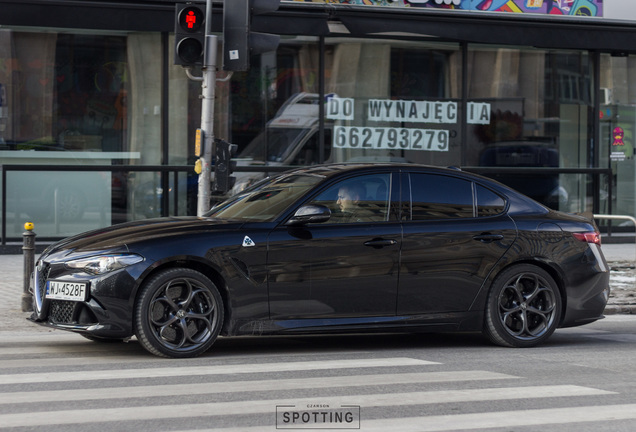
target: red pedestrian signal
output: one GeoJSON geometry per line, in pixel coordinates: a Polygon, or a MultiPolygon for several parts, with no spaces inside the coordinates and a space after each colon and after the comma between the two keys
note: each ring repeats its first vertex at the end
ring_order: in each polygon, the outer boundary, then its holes
{"type": "Polygon", "coordinates": [[[183,31],[190,32],[196,32],[200,30],[205,19],[203,11],[199,7],[189,6],[181,10],[178,15],[179,25],[183,31]]]}
{"type": "Polygon", "coordinates": [[[186,66],[191,66],[203,63],[203,58],[205,43],[205,17],[206,15],[205,6],[195,6],[191,4],[176,4],[175,15],[175,41],[174,64],[186,66]]]}

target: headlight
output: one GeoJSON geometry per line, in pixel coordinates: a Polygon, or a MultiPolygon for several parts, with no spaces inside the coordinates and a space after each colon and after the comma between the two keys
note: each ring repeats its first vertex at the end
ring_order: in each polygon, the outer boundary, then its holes
{"type": "Polygon", "coordinates": [[[116,254],[111,255],[104,255],[85,258],[69,261],[65,263],[66,267],[72,269],[78,269],[90,274],[99,275],[123,268],[140,262],[144,260],[144,258],[138,255],[132,254],[116,254]]]}

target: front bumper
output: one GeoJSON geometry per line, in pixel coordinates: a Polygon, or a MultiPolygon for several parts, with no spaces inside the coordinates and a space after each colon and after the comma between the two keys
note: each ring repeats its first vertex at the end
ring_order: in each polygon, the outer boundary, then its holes
{"type": "Polygon", "coordinates": [[[100,277],[89,277],[85,274],[71,273],[60,264],[52,264],[40,261],[34,271],[31,281],[34,311],[29,320],[38,324],[62,330],[71,331],[104,338],[126,338],[133,335],[133,315],[130,294],[133,290],[134,282],[126,270],[116,271],[100,277]],[[52,279],[81,281],[87,283],[89,287],[89,293],[85,301],[74,301],[51,299],[46,298],[46,282],[52,279]]]}

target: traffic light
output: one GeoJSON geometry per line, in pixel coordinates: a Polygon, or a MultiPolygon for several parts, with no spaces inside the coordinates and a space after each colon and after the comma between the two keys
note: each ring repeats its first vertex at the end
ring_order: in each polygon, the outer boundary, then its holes
{"type": "Polygon", "coordinates": [[[231,174],[236,166],[236,161],[232,161],[232,157],[236,155],[238,146],[219,139],[215,139],[215,149],[214,191],[221,194],[225,194],[234,186],[235,178],[231,174]]]}
{"type": "Polygon", "coordinates": [[[175,42],[174,65],[192,66],[203,63],[203,59],[205,43],[205,23],[206,11],[205,6],[195,5],[190,3],[186,4],[175,4],[175,42]]]}
{"type": "Polygon", "coordinates": [[[250,56],[270,51],[276,50],[280,39],[279,35],[251,32],[251,26],[252,16],[275,11],[279,8],[280,0],[224,0],[223,50],[223,69],[230,71],[245,71],[249,69],[250,56]]]}

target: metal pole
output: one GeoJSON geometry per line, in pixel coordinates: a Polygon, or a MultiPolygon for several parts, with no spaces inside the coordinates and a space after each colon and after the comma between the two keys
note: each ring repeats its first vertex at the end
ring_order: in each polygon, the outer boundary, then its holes
{"type": "Polygon", "coordinates": [[[24,262],[23,285],[23,291],[21,301],[21,311],[26,312],[33,311],[33,301],[30,292],[30,284],[31,276],[34,270],[35,246],[35,240],[36,234],[33,232],[34,224],[30,222],[24,224],[25,231],[23,234],[23,250],[24,262]]]}
{"type": "Polygon", "coordinates": [[[204,57],[202,71],[203,75],[202,92],[202,100],[201,129],[203,133],[203,150],[201,160],[201,172],[199,176],[197,210],[197,216],[201,217],[210,207],[211,177],[211,166],[214,142],[214,134],[213,130],[214,116],[214,108],[216,77],[217,36],[211,35],[212,1],[207,0],[206,15],[206,32],[204,57]]]}

